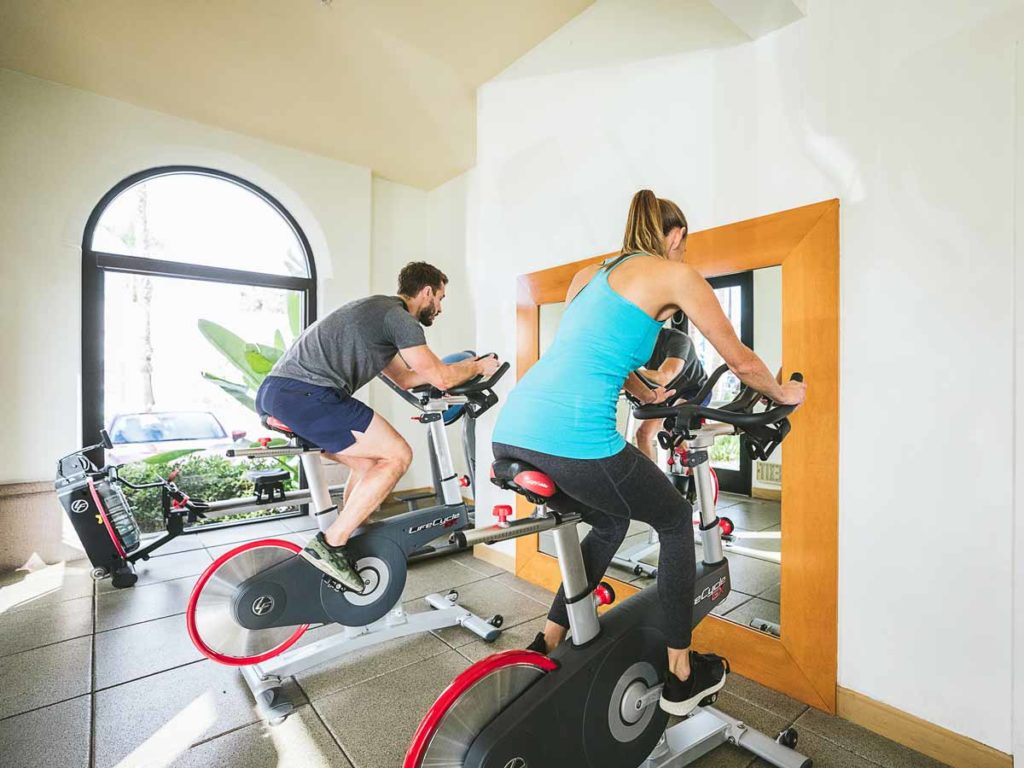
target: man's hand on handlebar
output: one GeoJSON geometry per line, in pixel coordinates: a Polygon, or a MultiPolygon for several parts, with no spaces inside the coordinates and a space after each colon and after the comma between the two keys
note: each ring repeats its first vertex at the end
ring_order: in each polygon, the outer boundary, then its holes
{"type": "Polygon", "coordinates": [[[671,399],[676,393],[675,389],[667,389],[659,385],[657,388],[647,390],[641,397],[644,404],[649,405],[662,403],[671,399]]]}
{"type": "Polygon", "coordinates": [[[486,378],[494,374],[500,365],[500,362],[496,355],[491,354],[483,357],[476,361],[478,368],[478,374],[486,378]]]}

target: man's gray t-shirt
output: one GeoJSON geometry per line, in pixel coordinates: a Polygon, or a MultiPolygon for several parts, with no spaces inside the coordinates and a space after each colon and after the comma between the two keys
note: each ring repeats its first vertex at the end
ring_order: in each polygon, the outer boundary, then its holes
{"type": "Polygon", "coordinates": [[[334,311],[308,328],[274,365],[269,375],[288,378],[319,386],[330,387],[352,394],[376,377],[394,358],[400,349],[426,345],[423,327],[407,310],[400,297],[377,295],[351,302],[334,311]]]}

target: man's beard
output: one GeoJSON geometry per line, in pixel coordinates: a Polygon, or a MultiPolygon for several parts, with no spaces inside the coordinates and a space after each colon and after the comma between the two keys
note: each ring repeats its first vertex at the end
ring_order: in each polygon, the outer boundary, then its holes
{"type": "Polygon", "coordinates": [[[421,325],[427,327],[431,326],[436,315],[432,307],[424,307],[419,313],[417,318],[421,325]]]}

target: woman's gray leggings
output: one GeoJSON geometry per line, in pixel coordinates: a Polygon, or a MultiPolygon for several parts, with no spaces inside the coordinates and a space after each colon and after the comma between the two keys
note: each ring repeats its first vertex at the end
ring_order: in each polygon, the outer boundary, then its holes
{"type": "MultiPolygon", "coordinates": [[[[548,505],[556,511],[579,513],[592,528],[581,542],[584,563],[591,589],[600,581],[624,539],[631,518],[647,523],[658,532],[660,543],[657,588],[664,615],[668,647],[687,648],[691,641],[695,572],[694,541],[691,506],[662,471],[636,448],[628,444],[617,454],[603,459],[570,459],[494,442],[492,451],[496,459],[517,459],[532,465],[552,478],[560,492],[548,505]]],[[[560,586],[547,618],[564,627],[569,627],[564,591],[560,586]]]]}

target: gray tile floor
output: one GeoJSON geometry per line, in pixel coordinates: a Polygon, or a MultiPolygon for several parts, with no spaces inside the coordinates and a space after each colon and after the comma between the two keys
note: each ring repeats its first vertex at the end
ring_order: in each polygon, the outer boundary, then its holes
{"type": "MultiPolygon", "coordinates": [[[[85,560],[0,576],[0,763],[17,768],[173,766],[332,766],[338,768],[397,768],[414,729],[429,704],[460,670],[492,652],[525,646],[542,625],[550,594],[467,554],[413,565],[405,595],[409,610],[424,610],[423,594],[458,585],[462,603],[484,617],[499,611],[506,617],[504,634],[491,646],[463,631],[450,630],[402,639],[310,671],[289,684],[301,708],[283,724],[272,728],[260,723],[238,671],[200,658],[186,636],[183,611],[195,577],[230,541],[262,537],[264,530],[299,542],[308,534],[309,520],[290,519],[187,540],[146,564],[135,589],[113,591],[106,582],[93,585],[85,560]]],[[[800,729],[801,748],[820,768],[935,767],[938,763],[734,674],[719,700],[720,708],[771,734],[793,723],[800,729]]],[[[722,747],[695,764],[702,768],[764,765],[732,747],[722,747]]],[[[331,626],[310,630],[303,642],[336,630],[331,626]]]]}

